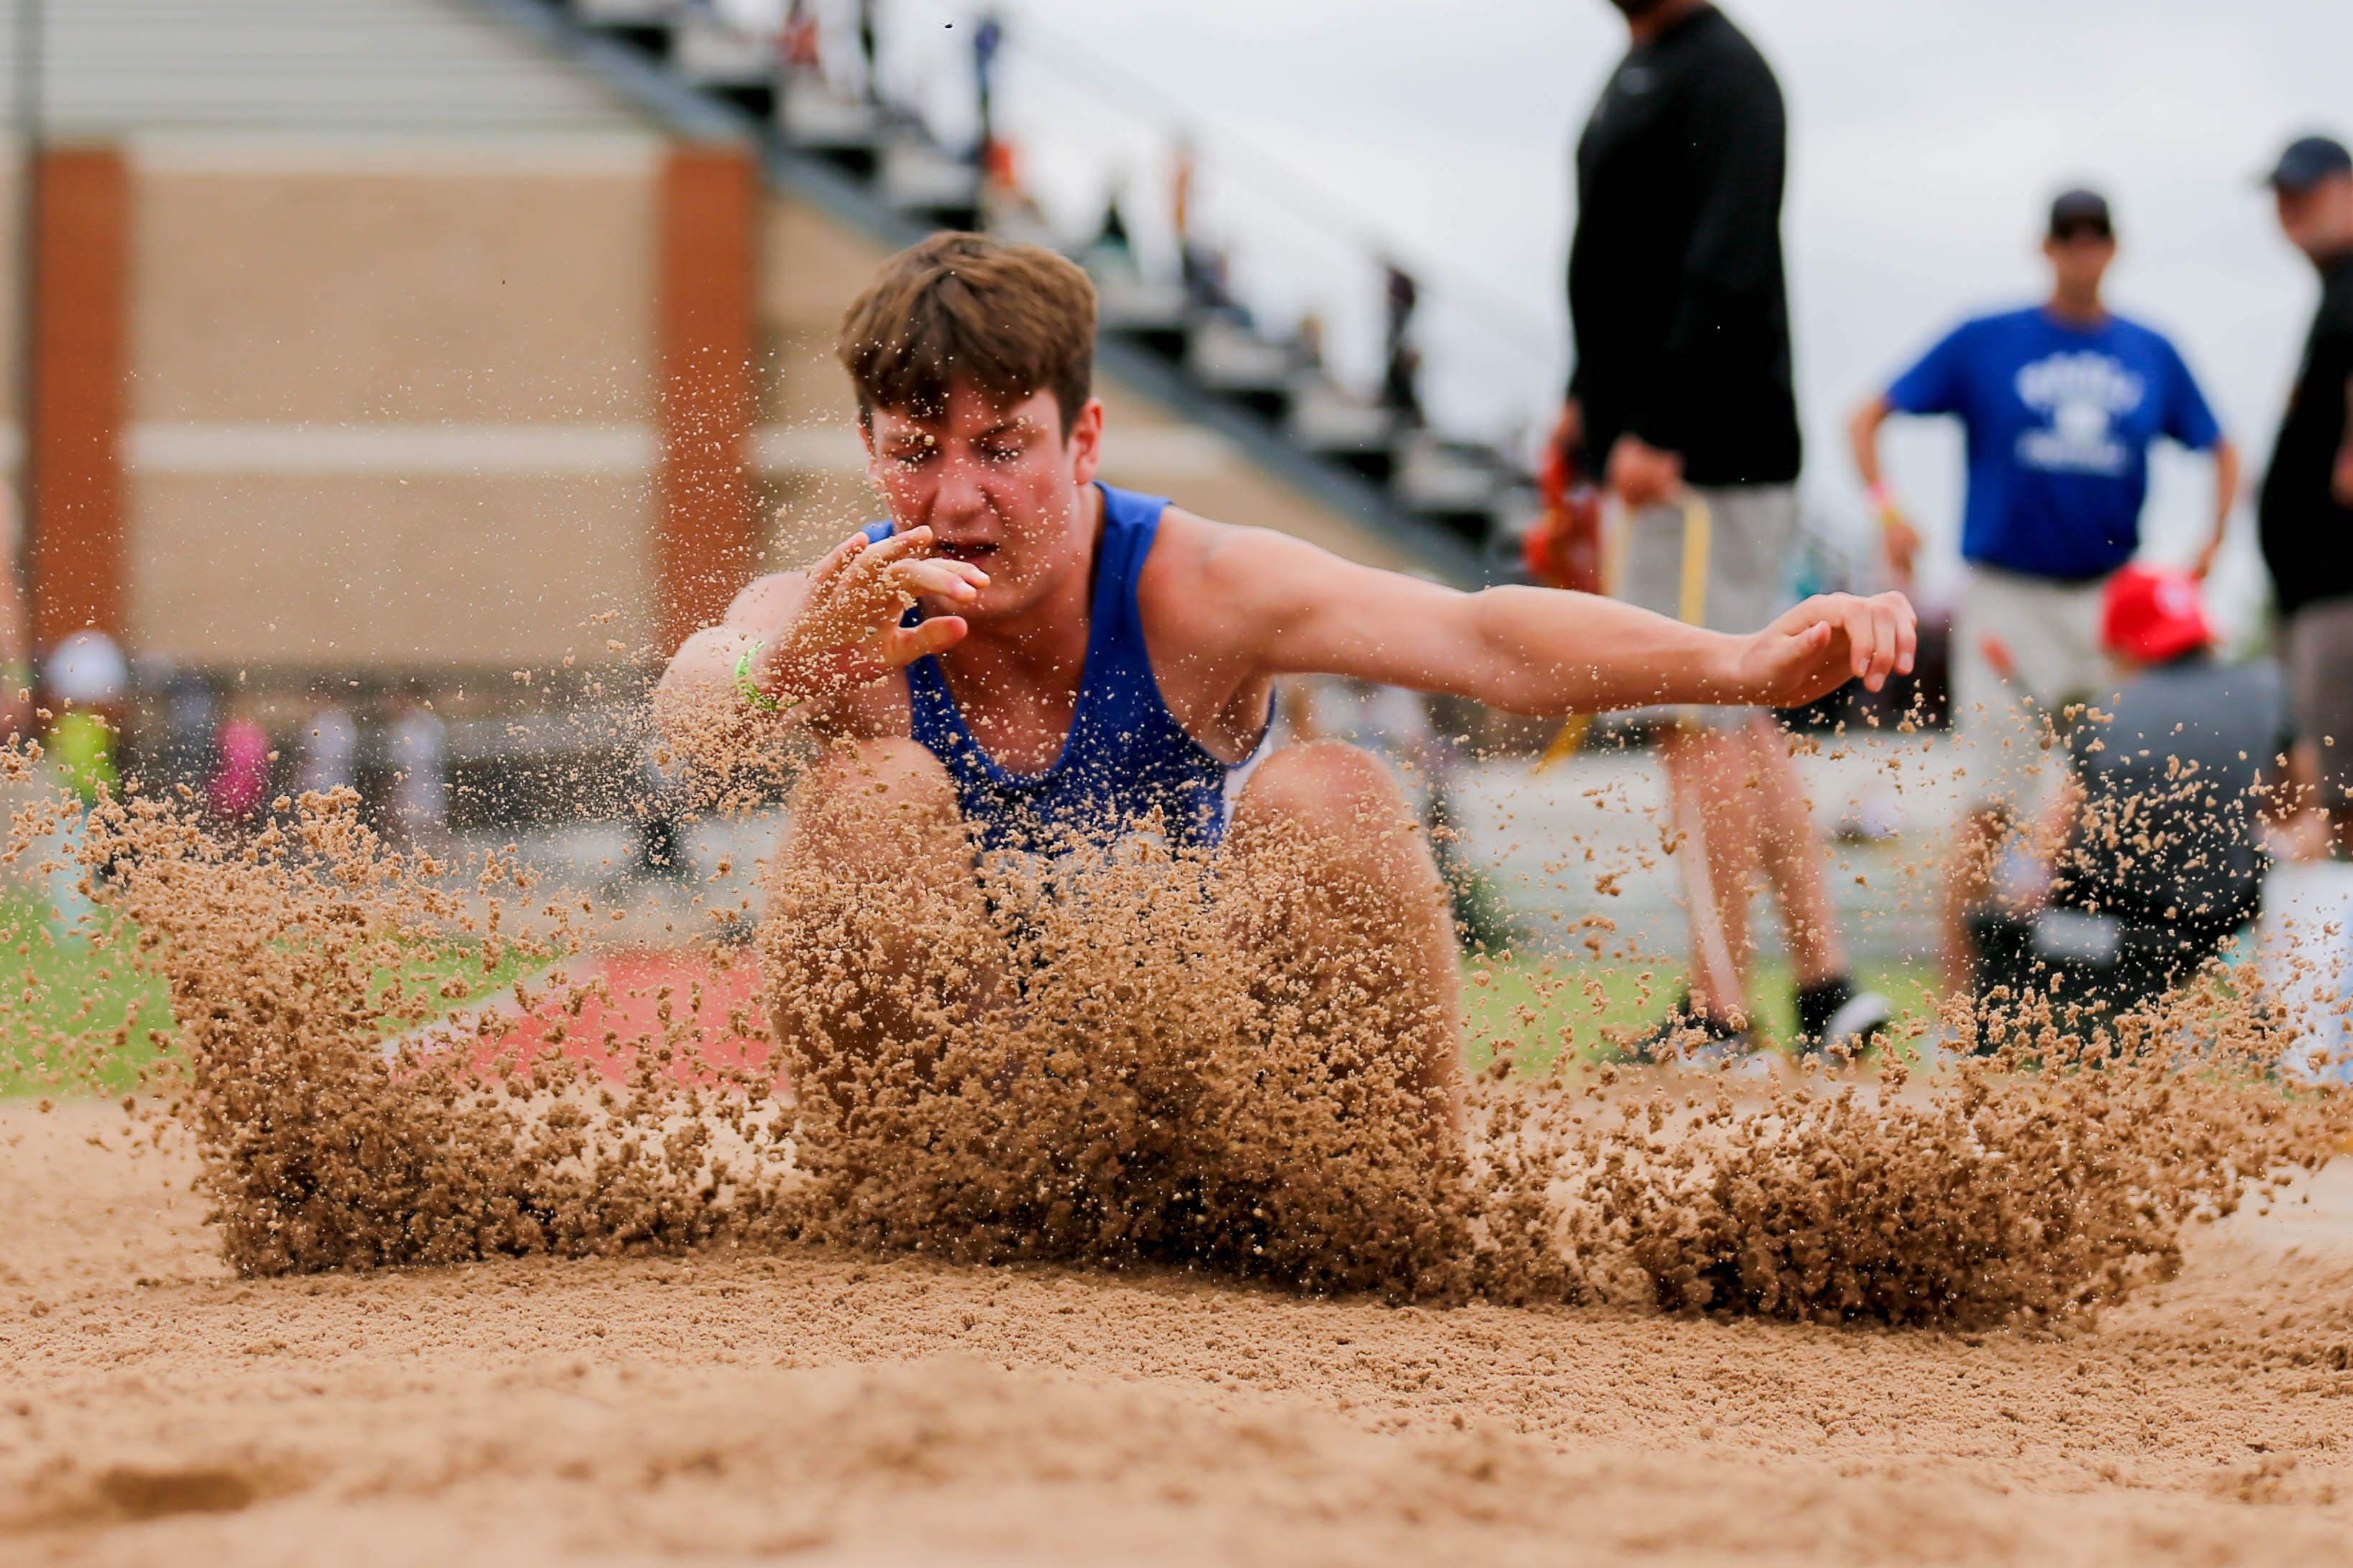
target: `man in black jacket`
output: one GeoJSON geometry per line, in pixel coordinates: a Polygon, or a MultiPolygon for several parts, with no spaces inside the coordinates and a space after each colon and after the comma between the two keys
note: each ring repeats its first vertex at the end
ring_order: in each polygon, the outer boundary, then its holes
{"type": "Polygon", "coordinates": [[[2313,134],[2289,144],[2266,179],[2274,192],[2281,228],[2321,273],[2322,294],[2257,506],[2262,544],[2284,622],[2284,649],[2304,748],[2298,757],[2300,782],[2317,786],[2317,803],[2330,816],[2340,852],[2353,858],[2353,153],[2332,138],[2313,134]]]}
{"type": "MultiPolygon", "coordinates": [[[[1779,230],[1787,133],[1783,100],[1769,65],[1733,23],[1704,0],[1612,0],[1627,20],[1632,46],[1598,100],[1577,148],[1577,218],[1567,273],[1577,358],[1557,437],[1604,479],[1627,512],[1611,591],[1651,610],[1696,616],[1713,629],[1749,632],[1767,625],[1783,606],[1785,565],[1795,529],[1800,451],[1779,230]],[[1710,527],[1690,555],[1706,554],[1704,595],[1686,589],[1687,497],[1704,503],[1710,527]]],[[[1811,1046],[1853,1039],[1886,1017],[1884,999],[1853,994],[1829,901],[1810,811],[1781,737],[1761,710],[1718,709],[1665,730],[1662,744],[1681,815],[1697,832],[1705,877],[1692,879],[1694,960],[1688,999],[1672,1022],[1730,1045],[1744,1032],[1747,887],[1759,862],[1780,903],[1797,973],[1800,1033],[1811,1046]]]]}

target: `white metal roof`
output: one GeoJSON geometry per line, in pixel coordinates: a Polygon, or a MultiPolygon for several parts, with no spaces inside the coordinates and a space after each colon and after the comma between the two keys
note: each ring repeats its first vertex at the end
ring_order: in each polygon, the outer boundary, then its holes
{"type": "Polygon", "coordinates": [[[165,130],[457,132],[570,132],[646,128],[648,121],[591,73],[570,65],[468,0],[0,0],[0,137],[14,112],[16,7],[31,2],[44,4],[45,123],[53,135],[101,137],[165,130]]]}

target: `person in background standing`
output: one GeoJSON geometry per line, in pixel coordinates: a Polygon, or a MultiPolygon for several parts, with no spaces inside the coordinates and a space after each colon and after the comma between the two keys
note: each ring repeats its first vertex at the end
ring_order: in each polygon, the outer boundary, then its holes
{"type": "Polygon", "coordinates": [[[0,497],[0,740],[28,733],[33,713],[32,691],[35,686],[30,616],[17,565],[19,541],[18,510],[14,489],[0,497]]]}
{"type": "Polygon", "coordinates": [[[235,698],[216,738],[217,764],[206,792],[206,805],[216,824],[227,830],[252,826],[269,797],[272,765],[276,759],[268,731],[260,721],[253,698],[241,694],[235,698]]]}
{"type": "Polygon", "coordinates": [[[1395,412],[1406,426],[1418,429],[1426,423],[1419,390],[1421,357],[1409,334],[1419,303],[1419,286],[1413,276],[1395,261],[1384,262],[1386,310],[1382,403],[1395,412]]]}
{"type": "MultiPolygon", "coordinates": [[[[1719,632],[1754,633],[1782,608],[1785,561],[1795,529],[1800,451],[1779,227],[1787,126],[1780,89],[1767,61],[1727,16],[1703,0],[1611,0],[1626,19],[1632,45],[1594,105],[1577,148],[1577,214],[1567,279],[1577,359],[1554,442],[1584,454],[1583,471],[1600,473],[1627,512],[1620,597],[1671,616],[1681,612],[1686,493],[1696,493],[1713,519],[1703,622],[1719,632]]],[[[1759,865],[1779,900],[1796,971],[1800,1034],[1810,1046],[1852,1043],[1886,1020],[1885,999],[1854,991],[1827,894],[1814,820],[1782,735],[1761,710],[1720,708],[1662,731],[1663,758],[1678,800],[1697,801],[1696,845],[1710,896],[1693,898],[1694,950],[1725,953],[1745,988],[1749,877],[1759,865]]],[[[1746,996],[1714,978],[1714,962],[1695,964],[1689,994],[1667,1025],[1736,1049],[1745,1042],[1746,996]]]]}
{"type": "Polygon", "coordinates": [[[2285,626],[2284,644],[2301,736],[2296,772],[2328,816],[2338,853],[2353,859],[2353,153],[2333,138],[2313,134],[2290,143],[2268,175],[2281,229],[2319,271],[2323,291],[2262,488],[2258,507],[2261,542],[2285,626]]]}
{"type": "Polygon", "coordinates": [[[45,757],[66,797],[54,826],[43,837],[33,858],[44,868],[54,929],[61,935],[79,931],[94,909],[87,889],[90,878],[104,868],[85,867],[80,858],[84,813],[120,784],[116,758],[121,706],[128,692],[130,668],[118,644],[103,632],[88,628],[67,637],[51,651],[43,671],[42,694],[52,712],[44,743],[45,757]]]}
{"type": "Polygon", "coordinates": [[[295,787],[297,794],[325,793],[345,788],[357,789],[360,734],[350,710],[330,699],[314,710],[300,734],[295,787]]]}
{"type": "Polygon", "coordinates": [[[2239,489],[2239,460],[2178,350],[2158,331],[2108,310],[2101,288],[2117,250],[2109,205],[2099,194],[2079,188],[2053,199],[2042,248],[2054,281],[2045,302],[1964,321],[1854,415],[1850,429],[1855,465],[1880,517],[1892,565],[1908,584],[1920,539],[1883,480],[1877,452],[1878,429],[1892,414],[1959,416],[1968,434],[1968,493],[1960,544],[1969,574],[1956,613],[1953,648],[1954,727],[1967,773],[1968,812],[1946,868],[1943,903],[1946,984],[1957,994],[1974,989],[1978,957],[1970,920],[1989,896],[1992,869],[2010,829],[2037,817],[2044,790],[2045,726],[2071,702],[2106,697],[2112,671],[2099,639],[2101,607],[2109,579],[2138,549],[2149,449],[2160,437],[2213,456],[2213,523],[2191,573],[2202,580],[2221,545],[2239,489]]]}
{"type": "Polygon", "coordinates": [[[997,62],[1005,37],[1001,19],[993,12],[983,15],[974,35],[972,46],[977,124],[976,161],[986,165],[990,149],[997,141],[994,116],[994,79],[997,62]]]}
{"type": "Polygon", "coordinates": [[[877,16],[878,0],[858,0],[856,14],[856,36],[861,65],[863,90],[869,100],[879,102],[881,99],[879,68],[879,37],[877,16]]]}
{"type": "Polygon", "coordinates": [[[429,850],[438,847],[446,835],[448,815],[448,795],[446,728],[417,682],[406,687],[385,731],[385,744],[393,775],[389,795],[390,819],[403,842],[410,847],[429,850]]]}

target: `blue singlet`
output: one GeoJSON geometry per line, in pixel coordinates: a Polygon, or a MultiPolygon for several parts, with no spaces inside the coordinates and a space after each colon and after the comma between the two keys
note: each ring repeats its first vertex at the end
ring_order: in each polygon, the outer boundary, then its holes
{"type": "MultiPolygon", "coordinates": [[[[1136,585],[1167,500],[1098,484],[1104,506],[1084,664],[1071,728],[1058,759],[1043,774],[1009,773],[989,757],[965,727],[936,657],[926,657],[905,667],[913,738],[941,760],[956,786],[963,813],[978,828],[983,847],[1052,850],[1072,833],[1099,843],[1154,817],[1173,844],[1214,847],[1225,832],[1227,776],[1235,769],[1209,754],[1168,712],[1151,667],[1137,605],[1136,585]]],[[[893,531],[887,520],[865,530],[877,543],[893,531]]],[[[907,625],[921,620],[921,607],[909,608],[907,625]]]]}

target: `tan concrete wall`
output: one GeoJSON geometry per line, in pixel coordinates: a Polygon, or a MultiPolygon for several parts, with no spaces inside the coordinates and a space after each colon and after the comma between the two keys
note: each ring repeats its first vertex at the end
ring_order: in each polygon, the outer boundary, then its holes
{"type": "Polygon", "coordinates": [[[645,542],[652,502],[647,483],[598,476],[568,479],[174,475],[142,482],[132,519],[132,625],[148,630],[138,646],[220,664],[405,669],[442,665],[550,669],[571,655],[585,664],[611,665],[608,638],[639,647],[652,634],[645,542]],[[610,623],[593,619],[607,609],[620,612],[610,623]]]}
{"type": "Polygon", "coordinates": [[[633,459],[655,415],[654,262],[659,142],[648,137],[491,142],[469,147],[265,142],[142,142],[134,147],[131,324],[132,452],[196,452],[197,462],[133,461],[130,472],[132,637],[138,647],[197,660],[320,665],[551,662],[567,649],[601,662],[606,640],[580,629],[587,614],[620,606],[632,646],[645,635],[652,473],[633,459]],[[480,436],[613,433],[613,459],[536,475],[503,460],[479,467],[438,439],[455,428],[480,436]],[[375,442],[342,473],[318,443],[341,432],[375,442]],[[204,458],[207,431],[227,430],[244,460],[204,458]]]}

